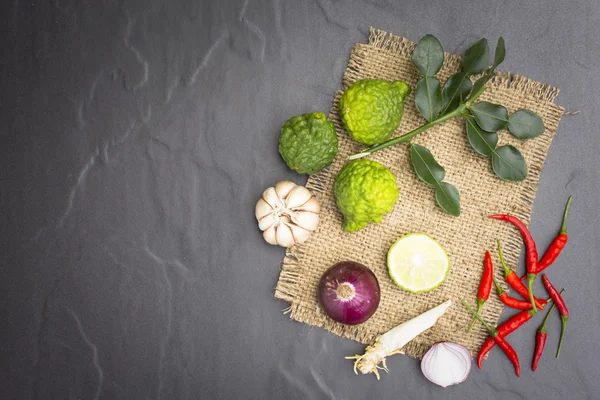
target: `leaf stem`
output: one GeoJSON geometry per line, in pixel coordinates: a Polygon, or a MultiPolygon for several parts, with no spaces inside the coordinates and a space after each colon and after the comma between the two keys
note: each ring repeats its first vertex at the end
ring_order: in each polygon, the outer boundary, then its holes
{"type": "Polygon", "coordinates": [[[352,155],[347,159],[354,160],[362,158],[388,147],[400,143],[405,143],[409,142],[417,135],[434,126],[461,115],[467,107],[467,103],[461,103],[458,108],[447,114],[441,116],[409,132],[384,142],[368,148],[360,153],[352,155]]]}
{"type": "MultiPolygon", "coordinates": [[[[482,85],[477,91],[471,94],[466,102],[466,108],[470,108],[471,106],[478,97],[486,90],[486,86],[482,85]]],[[[493,73],[493,70],[491,71],[486,72],[486,74],[491,73],[489,74],[493,73]]]]}

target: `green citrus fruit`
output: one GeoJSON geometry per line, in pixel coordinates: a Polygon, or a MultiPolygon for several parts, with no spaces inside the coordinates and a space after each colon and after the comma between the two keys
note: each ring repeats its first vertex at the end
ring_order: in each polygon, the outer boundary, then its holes
{"type": "Polygon", "coordinates": [[[279,152],[286,163],[291,169],[303,174],[312,174],[330,164],[334,158],[338,150],[338,141],[333,123],[327,120],[326,116],[321,112],[313,112],[315,113],[305,114],[291,118],[283,125],[279,139],[279,152]]]}
{"type": "Polygon", "coordinates": [[[371,222],[379,223],[382,219],[383,215],[391,211],[398,198],[399,191],[396,182],[396,178],[392,172],[378,162],[364,159],[350,162],[345,165],[336,177],[334,185],[334,193],[337,205],[344,217],[343,228],[350,233],[363,228],[371,222]]]}
{"type": "Polygon", "coordinates": [[[340,116],[345,127],[351,137],[362,144],[371,145],[385,141],[390,137],[401,121],[404,105],[404,99],[411,91],[410,87],[403,81],[395,81],[391,83],[384,80],[359,80],[347,89],[341,97],[339,105],[340,116]]]}
{"type": "Polygon", "coordinates": [[[420,293],[430,291],[440,286],[446,278],[450,267],[448,256],[444,250],[437,242],[427,235],[419,233],[414,233],[402,237],[392,245],[388,252],[387,261],[389,274],[394,282],[400,287],[412,293],[420,293]]]}

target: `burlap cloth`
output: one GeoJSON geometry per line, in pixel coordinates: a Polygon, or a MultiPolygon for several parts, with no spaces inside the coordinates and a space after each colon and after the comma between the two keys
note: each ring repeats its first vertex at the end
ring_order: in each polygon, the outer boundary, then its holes
{"type": "MultiPolygon", "coordinates": [[[[435,342],[448,340],[462,344],[475,354],[488,334],[480,323],[468,335],[465,330],[472,319],[459,300],[464,299],[474,305],[483,266],[484,253],[487,248],[493,253],[496,278],[502,278],[502,271],[496,252],[496,239],[501,240],[508,265],[516,265],[523,244],[518,232],[508,224],[486,218],[493,213],[510,213],[529,223],[534,199],[546,156],[564,109],[553,102],[559,89],[513,74],[498,74],[488,85],[489,89],[479,99],[503,105],[511,112],[524,108],[535,111],[544,121],[546,132],[537,138],[524,141],[517,140],[506,131],[501,132],[499,145],[509,143],[520,149],[526,159],[529,170],[526,180],[519,183],[503,182],[492,173],[490,159],[478,156],[468,143],[463,119],[455,119],[433,128],[417,137],[413,142],[426,146],[447,171],[445,180],[459,188],[461,199],[461,217],[455,218],[445,213],[435,204],[434,189],[418,179],[412,169],[407,146],[400,144],[381,151],[370,157],[388,167],[396,175],[400,195],[392,213],[386,215],[381,224],[372,224],[356,233],[346,233],[342,228],[342,216],[336,206],[333,193],[334,179],[350,155],[359,151],[363,147],[348,137],[338,116],[338,103],[342,90],[336,93],[329,119],[335,124],[339,140],[339,152],[332,165],[309,178],[306,186],[314,192],[322,207],[318,229],[305,244],[295,246],[286,252],[274,297],[290,302],[289,312],[292,319],[329,330],[337,335],[370,345],[378,335],[450,298],[454,304],[433,328],[420,335],[403,349],[406,354],[419,358],[435,342]],[[374,271],[381,286],[381,302],[375,314],[362,325],[348,326],[331,321],[319,308],[316,295],[318,281],[325,270],[335,263],[344,260],[354,260],[364,264],[374,271]],[[423,294],[411,294],[396,287],[387,273],[386,255],[389,248],[399,237],[412,232],[424,232],[433,238],[448,252],[451,268],[446,280],[437,290],[423,294]]],[[[413,87],[420,77],[411,63],[411,53],[415,44],[402,38],[372,28],[368,44],[355,44],[342,81],[345,88],[362,78],[378,78],[391,81],[401,79],[413,87]]],[[[406,100],[402,121],[395,134],[407,132],[425,123],[416,109],[412,93],[406,100]]],[[[504,306],[493,292],[483,310],[484,318],[493,324],[497,322],[504,306]]],[[[443,82],[460,68],[460,57],[446,53],[444,66],[437,76],[443,82]]]]}

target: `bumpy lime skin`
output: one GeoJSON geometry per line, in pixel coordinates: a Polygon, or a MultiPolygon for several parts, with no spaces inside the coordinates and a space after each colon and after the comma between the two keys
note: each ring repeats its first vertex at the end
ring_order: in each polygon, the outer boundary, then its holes
{"type": "Polygon", "coordinates": [[[359,80],[347,89],[340,100],[339,107],[341,119],[350,136],[358,142],[368,145],[380,143],[388,139],[399,125],[403,111],[405,98],[411,91],[410,87],[403,81],[395,81],[391,83],[384,80],[359,80]]]}
{"type": "Polygon", "coordinates": [[[286,122],[282,127],[279,139],[279,152],[289,168],[296,171],[301,174],[313,174],[331,163],[338,151],[338,140],[333,123],[327,120],[326,116],[321,111],[293,117],[286,122]]]}
{"type": "Polygon", "coordinates": [[[334,185],[334,193],[337,205],[344,217],[343,228],[348,232],[353,232],[365,227],[371,222],[380,223],[383,215],[391,211],[398,198],[399,192],[394,174],[388,169],[379,163],[371,160],[362,159],[347,163],[342,169],[336,178],[334,185]]]}

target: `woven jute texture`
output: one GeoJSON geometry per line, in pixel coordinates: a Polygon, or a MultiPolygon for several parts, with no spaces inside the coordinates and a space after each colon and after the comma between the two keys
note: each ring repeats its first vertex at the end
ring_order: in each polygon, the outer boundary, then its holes
{"type": "MultiPolygon", "coordinates": [[[[474,305],[483,266],[484,251],[488,248],[493,254],[496,277],[503,283],[500,265],[496,251],[496,238],[501,241],[507,263],[516,266],[523,243],[517,231],[507,223],[488,219],[489,214],[510,213],[529,223],[534,199],[546,155],[564,109],[553,102],[560,90],[515,74],[498,74],[488,83],[489,88],[479,99],[503,105],[511,112],[524,108],[535,111],[543,120],[547,130],[542,136],[525,141],[517,140],[506,131],[501,132],[499,145],[512,144],[520,150],[526,159],[529,171],[525,181],[517,183],[500,181],[492,172],[490,159],[477,155],[467,141],[463,119],[451,120],[419,135],[413,142],[426,146],[446,170],[445,180],[459,188],[461,199],[461,216],[456,218],[444,213],[435,203],[434,190],[418,179],[412,169],[407,146],[401,144],[383,150],[369,157],[387,166],[396,176],[401,195],[392,212],[386,215],[380,224],[372,224],[356,233],[346,233],[342,228],[342,216],[337,209],[333,193],[334,179],[350,155],[360,151],[362,146],[349,138],[338,116],[338,101],[343,91],[336,92],[329,119],[335,124],[339,141],[339,152],[332,165],[309,178],[307,185],[315,194],[322,206],[319,228],[306,243],[293,247],[286,252],[274,297],[290,302],[288,312],[292,319],[329,330],[337,335],[369,344],[386,331],[449,299],[453,300],[453,305],[434,327],[420,335],[403,349],[406,354],[419,359],[434,342],[453,341],[465,346],[474,354],[488,335],[480,323],[468,335],[465,330],[472,319],[460,302],[462,298],[474,305]],[[365,323],[355,326],[347,326],[332,321],[319,309],[316,294],[319,279],[327,268],[342,260],[354,260],[364,264],[376,273],[381,289],[381,300],[377,312],[365,323]],[[389,248],[399,237],[412,232],[423,232],[434,238],[448,253],[452,265],[446,280],[437,290],[421,294],[411,294],[395,286],[387,272],[386,255],[389,248]]],[[[411,53],[415,44],[405,39],[371,28],[369,44],[355,44],[343,80],[344,89],[359,79],[370,78],[406,81],[413,89],[419,77],[411,62],[411,53]]],[[[395,134],[405,133],[425,123],[416,109],[412,93],[406,100],[402,121],[395,134]]],[[[497,324],[503,305],[493,293],[483,309],[484,318],[492,324],[497,324]]],[[[446,53],[444,66],[437,76],[443,82],[460,68],[461,58],[446,53]]]]}

